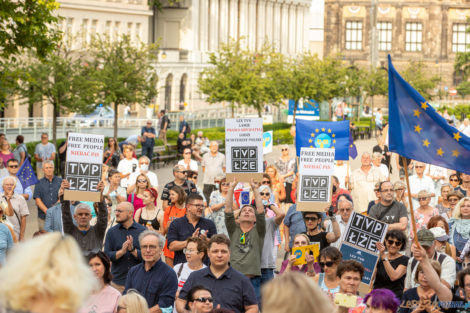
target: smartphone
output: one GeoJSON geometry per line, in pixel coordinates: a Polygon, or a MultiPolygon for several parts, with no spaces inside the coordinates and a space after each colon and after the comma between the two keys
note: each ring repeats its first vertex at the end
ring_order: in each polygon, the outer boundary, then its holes
{"type": "Polygon", "coordinates": [[[134,164],[132,166],[132,172],[135,172],[137,167],[137,166],[138,165],[134,164]]]}
{"type": "Polygon", "coordinates": [[[241,205],[249,205],[250,203],[250,192],[248,191],[242,191],[240,194],[240,201],[241,205]]]}

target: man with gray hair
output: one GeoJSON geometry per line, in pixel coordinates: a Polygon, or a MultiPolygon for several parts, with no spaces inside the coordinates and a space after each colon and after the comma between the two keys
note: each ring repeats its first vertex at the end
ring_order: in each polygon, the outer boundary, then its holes
{"type": "MultiPolygon", "coordinates": [[[[64,233],[70,235],[75,239],[84,253],[102,249],[104,237],[106,232],[108,215],[106,203],[102,197],[100,202],[97,203],[97,214],[98,216],[96,225],[91,226],[90,222],[92,218],[91,209],[89,205],[85,203],[79,203],[75,208],[73,216],[77,223],[75,227],[72,218],[70,208],[70,201],[63,199],[64,190],[70,188],[70,184],[67,180],[63,180],[59,192],[59,194],[62,206],[62,220],[64,233]]],[[[96,187],[102,193],[104,186],[104,184],[101,180],[96,187]]]]}
{"type": "MultiPolygon", "coordinates": [[[[334,217],[339,225],[340,233],[341,235],[339,239],[329,245],[339,249],[342,241],[341,239],[343,235],[346,231],[346,228],[353,210],[353,203],[349,200],[350,198],[349,194],[342,194],[338,196],[337,207],[337,213],[334,217]]],[[[333,226],[331,220],[326,220],[324,224],[327,233],[329,232],[333,232],[333,226]]]]}
{"type": "Polygon", "coordinates": [[[161,260],[162,251],[166,239],[160,234],[154,231],[146,230],[139,235],[139,240],[143,262],[131,268],[127,276],[124,294],[130,289],[135,289],[146,299],[151,312],[171,312],[175,301],[176,292],[178,287],[178,280],[176,274],[171,267],[161,260]]]}
{"type": "Polygon", "coordinates": [[[134,190],[136,185],[136,180],[139,175],[143,174],[147,176],[150,182],[150,185],[156,189],[158,188],[158,180],[157,175],[149,170],[149,167],[151,163],[151,158],[150,160],[147,156],[143,155],[138,160],[138,167],[136,171],[130,174],[129,179],[129,185],[127,188],[127,193],[130,194],[135,191],[134,190]]]}
{"type": "Polygon", "coordinates": [[[215,186],[214,179],[218,176],[225,174],[226,166],[225,155],[218,151],[218,141],[211,141],[209,148],[210,152],[203,155],[201,166],[204,174],[203,181],[203,191],[205,199],[210,199],[211,193],[215,190],[215,186]]]}
{"type": "Polygon", "coordinates": [[[106,235],[104,250],[112,262],[111,271],[113,277],[111,285],[123,293],[129,269],[141,262],[141,256],[140,245],[138,240],[139,236],[146,228],[133,220],[134,207],[132,203],[126,201],[118,204],[115,211],[117,225],[114,226],[109,229],[106,235]]]}
{"type": "Polygon", "coordinates": [[[197,193],[197,189],[194,183],[187,179],[186,171],[183,165],[174,165],[173,171],[174,179],[175,180],[170,182],[165,185],[161,195],[162,205],[162,209],[164,210],[171,205],[171,201],[169,195],[170,190],[175,186],[179,186],[183,188],[187,196],[192,193],[197,193]]]}
{"type": "Polygon", "coordinates": [[[44,230],[45,219],[47,210],[53,206],[58,202],[58,192],[61,186],[62,178],[54,175],[54,163],[51,159],[43,162],[42,169],[44,173],[44,177],[40,179],[38,183],[35,185],[33,197],[35,201],[38,208],[38,224],[39,230],[44,230]]]}

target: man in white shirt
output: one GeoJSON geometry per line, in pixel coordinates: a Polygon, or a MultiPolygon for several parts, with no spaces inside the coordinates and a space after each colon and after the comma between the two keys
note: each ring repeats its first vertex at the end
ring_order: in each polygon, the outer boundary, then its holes
{"type": "Polygon", "coordinates": [[[139,175],[142,174],[146,175],[149,179],[150,183],[153,188],[158,188],[158,179],[156,174],[150,171],[149,172],[150,159],[146,156],[141,156],[138,160],[138,169],[129,176],[129,185],[127,189],[127,194],[132,193],[135,188],[136,180],[139,175]]]}
{"type": "MultiPolygon", "coordinates": [[[[346,228],[353,210],[353,203],[345,198],[341,197],[337,204],[338,208],[337,214],[335,217],[339,225],[341,236],[339,239],[329,245],[339,249],[342,241],[342,238],[346,230],[346,228]]],[[[331,221],[327,220],[325,223],[326,232],[333,232],[331,221]]]]}
{"type": "Polygon", "coordinates": [[[349,167],[344,161],[340,160],[337,160],[334,169],[334,175],[338,178],[340,186],[340,188],[347,189],[348,189],[349,182],[349,178],[351,174],[351,171],[349,167]]]}
{"type": "Polygon", "coordinates": [[[383,176],[385,176],[388,180],[389,174],[389,172],[387,167],[385,164],[381,163],[383,156],[382,154],[378,152],[374,152],[372,155],[372,158],[373,168],[379,169],[383,176]]]}
{"type": "Polygon", "coordinates": [[[425,190],[429,193],[432,198],[432,202],[435,195],[435,189],[433,180],[428,176],[424,175],[424,172],[426,165],[425,163],[416,161],[415,164],[415,175],[410,176],[409,180],[413,206],[415,209],[419,207],[418,194],[420,190],[425,190]]]}

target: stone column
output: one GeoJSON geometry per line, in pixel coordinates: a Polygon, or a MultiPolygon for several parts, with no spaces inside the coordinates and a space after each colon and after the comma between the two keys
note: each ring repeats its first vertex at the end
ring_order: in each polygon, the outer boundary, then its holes
{"type": "Polygon", "coordinates": [[[256,45],[257,27],[258,20],[257,13],[257,0],[248,0],[249,8],[249,17],[248,42],[248,46],[250,50],[255,50],[256,45]]]}
{"type": "Polygon", "coordinates": [[[266,18],[267,20],[266,11],[266,0],[258,0],[257,17],[257,35],[256,42],[257,48],[261,48],[264,44],[266,40],[265,36],[266,26],[266,18]]]}
{"type": "Polygon", "coordinates": [[[304,11],[307,8],[303,5],[298,5],[296,9],[296,42],[295,49],[294,53],[301,53],[304,49],[304,41],[305,35],[304,18],[303,20],[304,15],[304,11]]]}
{"type": "Polygon", "coordinates": [[[219,27],[219,0],[209,0],[210,2],[210,10],[209,15],[210,13],[209,24],[209,50],[211,51],[215,51],[218,49],[219,27]]]}
{"type": "Polygon", "coordinates": [[[239,2],[240,6],[239,11],[239,19],[240,17],[239,26],[239,35],[240,37],[244,37],[244,41],[242,43],[243,48],[248,46],[248,16],[249,18],[248,11],[248,0],[240,0],[239,2]]]}
{"type": "Polygon", "coordinates": [[[199,18],[200,16],[199,23],[200,27],[199,34],[199,38],[200,50],[203,51],[208,51],[208,44],[209,40],[208,36],[209,18],[208,14],[209,4],[209,0],[200,0],[199,13],[199,18]]]}
{"type": "Polygon", "coordinates": [[[272,30],[273,36],[273,42],[275,47],[279,52],[281,49],[281,29],[282,31],[281,24],[281,4],[280,2],[275,0],[273,4],[273,32],[272,30]]]}
{"type": "Polygon", "coordinates": [[[229,0],[220,0],[219,5],[220,16],[219,23],[219,44],[228,42],[228,30],[229,10],[229,0]]]}
{"type": "Polygon", "coordinates": [[[291,55],[295,54],[296,48],[296,44],[298,33],[296,32],[297,28],[296,26],[297,18],[297,6],[293,4],[292,3],[289,7],[288,16],[289,20],[288,43],[288,51],[291,55]]]}
{"type": "Polygon", "coordinates": [[[273,7],[274,3],[270,0],[266,0],[265,5],[265,19],[266,17],[265,24],[265,28],[264,35],[265,33],[263,40],[265,40],[269,42],[274,45],[273,40],[273,7]]]}
{"type": "Polygon", "coordinates": [[[229,30],[229,37],[232,38],[236,40],[238,37],[238,23],[239,25],[238,16],[238,9],[239,11],[238,4],[238,0],[226,0],[229,1],[229,20],[228,24],[229,30]]]}
{"type": "Polygon", "coordinates": [[[280,43],[282,53],[287,54],[289,50],[288,51],[289,39],[289,16],[288,18],[289,11],[288,7],[289,5],[285,3],[283,3],[281,9],[281,45],[280,43]]]}

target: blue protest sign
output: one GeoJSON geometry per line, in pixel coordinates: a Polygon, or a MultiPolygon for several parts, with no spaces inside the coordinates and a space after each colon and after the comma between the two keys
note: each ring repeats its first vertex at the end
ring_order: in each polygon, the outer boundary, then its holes
{"type": "Polygon", "coordinates": [[[362,283],[369,285],[371,284],[371,280],[377,264],[379,257],[378,255],[358,248],[353,246],[346,243],[342,243],[340,249],[344,260],[353,260],[357,261],[363,265],[365,269],[364,275],[362,279],[362,283]]]}

